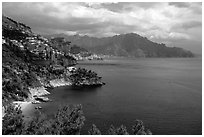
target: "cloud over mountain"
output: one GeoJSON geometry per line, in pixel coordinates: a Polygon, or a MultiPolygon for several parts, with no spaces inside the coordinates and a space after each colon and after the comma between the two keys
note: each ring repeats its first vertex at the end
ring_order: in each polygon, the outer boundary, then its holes
{"type": "Polygon", "coordinates": [[[194,40],[198,45],[194,45],[194,47],[191,45],[181,44],[182,47],[197,51],[201,50],[201,44],[202,38],[201,34],[202,26],[202,7],[201,3],[155,3],[131,3],[127,2],[119,3],[9,3],[4,2],[2,7],[3,9],[3,14],[7,15],[32,27],[35,32],[43,34],[54,33],[80,34],[99,37],[110,36],[117,34],[127,33],[134,32],[149,38],[154,41],[159,42],[166,42],[170,45],[175,45],[174,41],[180,40],[191,41],[191,44],[194,40]]]}

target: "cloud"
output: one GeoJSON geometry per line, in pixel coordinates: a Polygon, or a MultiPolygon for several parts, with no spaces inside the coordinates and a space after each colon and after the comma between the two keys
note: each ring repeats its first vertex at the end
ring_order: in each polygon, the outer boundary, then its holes
{"type": "Polygon", "coordinates": [[[190,6],[190,3],[178,2],[169,2],[169,5],[173,5],[173,6],[181,8],[185,8],[190,6]]]}
{"type": "Polygon", "coordinates": [[[33,31],[41,34],[58,33],[76,34],[77,33],[85,35],[95,36],[100,37],[126,33],[135,32],[141,35],[156,41],[171,42],[169,41],[181,40],[202,41],[201,35],[202,25],[202,3],[184,3],[178,2],[174,3],[144,2],[135,2],[131,3],[129,2],[107,3],[96,3],[92,2],[88,3],[82,3],[84,2],[76,3],[72,2],[66,3],[21,3],[3,2],[2,7],[2,13],[16,20],[24,23],[30,26],[33,30],[33,31]]]}
{"type": "Polygon", "coordinates": [[[202,26],[202,22],[200,21],[188,21],[190,22],[186,22],[179,24],[175,24],[177,25],[172,26],[172,29],[178,29],[176,30],[183,29],[185,30],[193,28],[198,28],[196,27],[201,28],[202,26]]]}

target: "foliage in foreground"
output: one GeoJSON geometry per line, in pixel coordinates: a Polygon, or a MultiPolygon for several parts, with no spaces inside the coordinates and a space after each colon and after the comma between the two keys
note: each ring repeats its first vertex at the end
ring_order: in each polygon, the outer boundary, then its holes
{"type": "Polygon", "coordinates": [[[15,135],[19,135],[22,134],[25,124],[24,124],[22,112],[19,107],[13,107],[12,105],[8,105],[6,109],[6,110],[5,114],[6,113],[3,118],[2,127],[2,134],[5,135],[11,134],[15,135]]]}
{"type": "MultiPolygon", "coordinates": [[[[5,135],[76,135],[80,134],[80,132],[84,124],[85,118],[83,114],[82,107],[81,105],[67,106],[60,108],[54,116],[50,118],[38,111],[38,114],[33,119],[26,123],[23,119],[22,110],[21,112],[20,107],[15,107],[11,105],[9,105],[6,109],[6,113],[3,118],[2,130],[2,134],[5,135]]],[[[145,128],[142,121],[138,120],[136,120],[134,126],[133,124],[132,133],[130,134],[139,135],[150,135],[152,134],[150,130],[146,129],[145,128]]],[[[116,128],[112,125],[111,125],[107,133],[110,135],[129,135],[127,129],[124,125],[120,125],[122,126],[116,128]]],[[[100,135],[102,134],[100,130],[93,124],[91,128],[88,132],[89,135],[100,135]]]]}

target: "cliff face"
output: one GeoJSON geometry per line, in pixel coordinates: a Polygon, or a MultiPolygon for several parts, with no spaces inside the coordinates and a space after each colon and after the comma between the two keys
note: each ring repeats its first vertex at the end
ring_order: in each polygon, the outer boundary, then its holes
{"type": "Polygon", "coordinates": [[[2,87],[3,103],[10,101],[21,101],[25,100],[30,96],[31,92],[29,89],[39,87],[43,87],[45,83],[49,83],[50,80],[63,78],[66,73],[66,67],[76,64],[76,60],[70,55],[65,55],[64,52],[54,48],[52,43],[47,39],[43,37],[32,32],[31,28],[22,23],[20,23],[2,15],[2,87]],[[44,80],[43,84],[39,77],[44,80]],[[61,70],[55,68],[57,67],[61,70]]]}
{"type": "Polygon", "coordinates": [[[117,56],[134,57],[191,57],[195,56],[189,51],[187,51],[181,48],[173,47],[168,47],[164,44],[159,44],[151,41],[146,38],[134,33],[130,33],[126,34],[116,35],[112,37],[97,38],[93,37],[76,35],[70,36],[65,35],[61,34],[57,35],[51,35],[54,36],[62,36],[66,38],[64,39],[71,41],[72,43],[85,48],[95,53],[100,54],[113,55],[117,56]]]}

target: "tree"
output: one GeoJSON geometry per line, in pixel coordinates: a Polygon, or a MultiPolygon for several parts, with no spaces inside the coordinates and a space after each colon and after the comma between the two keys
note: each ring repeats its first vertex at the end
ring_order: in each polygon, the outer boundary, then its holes
{"type": "Polygon", "coordinates": [[[97,128],[95,124],[93,124],[91,128],[88,132],[89,135],[101,135],[101,133],[99,129],[97,128]]]}
{"type": "Polygon", "coordinates": [[[3,118],[3,134],[6,135],[10,134],[15,135],[25,134],[30,135],[46,135],[50,134],[55,135],[71,135],[80,134],[81,129],[84,124],[85,117],[83,115],[82,106],[80,105],[75,105],[71,107],[69,106],[65,106],[59,109],[54,117],[49,118],[45,115],[43,115],[39,110],[36,115],[36,116],[25,125],[23,121],[23,117],[22,112],[19,107],[16,107],[9,105],[6,110],[6,113],[3,118]]]}
{"type": "MultiPolygon", "coordinates": [[[[5,112],[5,114],[3,118],[3,124],[2,129],[3,135],[76,135],[80,134],[80,132],[84,124],[85,118],[83,114],[82,107],[81,105],[65,106],[62,107],[58,110],[56,114],[51,117],[49,117],[38,111],[37,112],[36,116],[26,123],[24,123],[23,118],[22,112],[20,109],[20,107],[16,107],[10,104],[6,107],[5,112]]],[[[138,120],[136,120],[134,125],[133,128],[133,134],[138,135],[152,135],[151,131],[149,129],[145,129],[145,128],[142,121],[138,120]]],[[[129,135],[129,134],[126,127],[122,125],[116,129],[112,124],[109,130],[108,129],[108,134],[111,135],[129,135]]],[[[93,124],[91,128],[88,132],[89,135],[101,135],[101,133],[99,129],[93,124]]]]}
{"type": "Polygon", "coordinates": [[[47,117],[41,114],[39,115],[31,121],[30,122],[28,127],[26,130],[26,134],[40,134],[45,135],[43,134],[62,135],[71,135],[80,134],[80,131],[82,127],[84,124],[85,117],[83,115],[82,107],[81,105],[77,105],[72,107],[68,106],[65,106],[59,109],[53,118],[48,119],[47,117]]]}
{"type": "Polygon", "coordinates": [[[129,135],[129,133],[127,131],[126,127],[123,125],[119,126],[121,127],[115,128],[112,124],[108,132],[109,135],[129,135]]]}
{"type": "Polygon", "coordinates": [[[133,127],[132,131],[133,129],[133,134],[136,135],[151,135],[152,134],[150,130],[149,129],[145,129],[145,126],[144,126],[142,121],[140,120],[136,120],[134,125],[133,126],[133,127]]]}
{"type": "Polygon", "coordinates": [[[64,135],[73,135],[80,134],[81,129],[84,124],[85,118],[83,114],[82,107],[81,105],[77,105],[72,108],[68,106],[63,107],[63,108],[58,110],[57,114],[55,116],[56,121],[55,122],[55,127],[59,130],[59,134],[64,135]]]}
{"type": "Polygon", "coordinates": [[[37,135],[50,134],[52,133],[50,133],[52,129],[51,126],[52,124],[48,118],[47,120],[47,116],[42,114],[39,110],[36,112],[36,116],[30,120],[27,124],[26,128],[24,129],[24,133],[22,134],[31,135],[37,135]]]}

